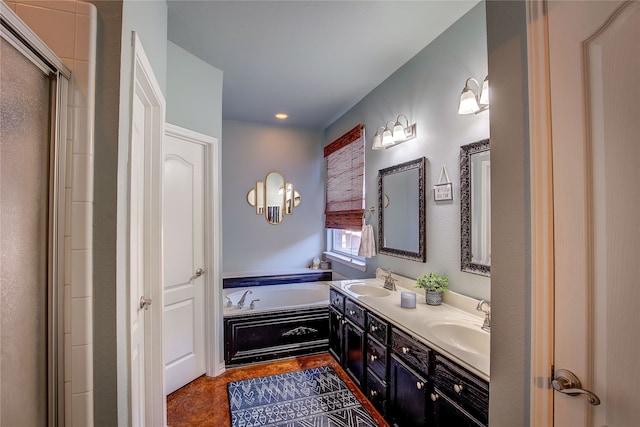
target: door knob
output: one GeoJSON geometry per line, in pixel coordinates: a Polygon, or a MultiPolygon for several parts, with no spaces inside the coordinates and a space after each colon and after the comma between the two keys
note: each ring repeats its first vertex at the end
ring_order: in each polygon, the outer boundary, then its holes
{"type": "Polygon", "coordinates": [[[152,303],[152,299],[148,299],[143,296],[141,296],[139,304],[140,309],[143,309],[147,310],[151,304],[152,303]]]}
{"type": "Polygon", "coordinates": [[[559,369],[555,371],[554,379],[551,382],[552,387],[557,391],[570,396],[586,395],[589,403],[595,406],[600,405],[600,400],[597,395],[590,391],[583,389],[580,381],[578,377],[570,371],[565,369],[559,369]]]}
{"type": "Polygon", "coordinates": [[[194,272],[194,276],[193,274],[192,279],[194,279],[198,278],[203,275],[204,275],[205,271],[203,270],[205,269],[199,268],[194,272]]]}

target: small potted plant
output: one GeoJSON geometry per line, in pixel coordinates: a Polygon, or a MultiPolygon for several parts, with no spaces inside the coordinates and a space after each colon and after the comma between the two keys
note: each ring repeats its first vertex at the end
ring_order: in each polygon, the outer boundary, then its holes
{"type": "Polygon", "coordinates": [[[442,293],[448,290],[448,284],[449,280],[447,276],[442,276],[435,272],[432,272],[428,274],[421,276],[416,279],[416,288],[420,288],[425,290],[426,302],[429,305],[440,305],[442,301],[442,293]]]}

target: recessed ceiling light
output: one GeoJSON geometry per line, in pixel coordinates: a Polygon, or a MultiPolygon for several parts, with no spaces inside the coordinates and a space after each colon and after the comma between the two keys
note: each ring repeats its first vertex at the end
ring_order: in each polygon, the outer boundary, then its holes
{"type": "Polygon", "coordinates": [[[284,113],[278,113],[274,115],[276,119],[283,120],[288,118],[288,114],[284,113]]]}

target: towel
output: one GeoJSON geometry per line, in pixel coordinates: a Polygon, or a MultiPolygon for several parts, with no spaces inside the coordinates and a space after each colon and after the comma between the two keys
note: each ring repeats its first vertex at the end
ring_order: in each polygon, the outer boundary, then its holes
{"type": "Polygon", "coordinates": [[[358,256],[370,258],[376,255],[375,244],[375,240],[374,233],[372,225],[364,224],[362,230],[361,235],[360,248],[359,246],[358,256]]]}

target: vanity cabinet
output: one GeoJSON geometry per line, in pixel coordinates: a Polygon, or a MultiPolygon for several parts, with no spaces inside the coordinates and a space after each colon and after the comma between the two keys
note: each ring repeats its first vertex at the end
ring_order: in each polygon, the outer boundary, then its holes
{"type": "Polygon", "coordinates": [[[431,399],[433,403],[433,412],[434,416],[433,425],[439,427],[449,427],[453,426],[460,427],[480,427],[484,426],[467,412],[448,398],[436,387],[431,394],[431,399]]]}
{"type": "Polygon", "coordinates": [[[394,354],[391,357],[389,411],[388,418],[393,425],[400,427],[427,426],[431,425],[431,418],[432,406],[427,398],[429,389],[429,383],[425,375],[416,371],[404,363],[394,354]]]}
{"type": "Polygon", "coordinates": [[[389,326],[387,322],[377,317],[370,312],[367,312],[366,321],[366,332],[367,336],[366,355],[366,388],[365,393],[376,408],[383,416],[387,416],[388,398],[389,357],[388,342],[388,336],[389,326]]]}
{"type": "Polygon", "coordinates": [[[330,291],[329,320],[329,351],[336,360],[341,364],[343,363],[344,355],[343,345],[344,313],[344,304],[345,296],[332,289],[330,291]]]}
{"type": "Polygon", "coordinates": [[[366,310],[353,301],[332,289],[330,293],[329,326],[329,349],[332,354],[359,387],[363,389],[365,376],[366,335],[364,330],[366,314],[366,310]]]}
{"type": "MultiPolygon", "coordinates": [[[[489,384],[468,371],[439,354],[435,354],[434,377],[435,389],[432,397],[433,401],[443,400],[452,408],[451,412],[457,410],[458,415],[467,419],[470,425],[479,426],[488,425],[489,384]],[[443,395],[446,399],[440,399],[443,395]]],[[[451,424],[442,419],[437,425],[447,426],[451,424]]]]}
{"type": "Polygon", "coordinates": [[[343,364],[345,369],[359,387],[363,389],[365,372],[365,357],[366,351],[365,349],[366,339],[364,330],[366,311],[352,300],[347,298],[345,301],[345,312],[344,316],[346,320],[344,324],[343,334],[344,358],[343,364]]]}
{"type": "Polygon", "coordinates": [[[485,381],[432,349],[414,337],[361,306],[354,300],[332,289],[330,293],[329,327],[329,347],[331,353],[377,409],[391,425],[398,427],[430,426],[445,427],[487,427],[488,423],[489,384],[485,381]]]}
{"type": "Polygon", "coordinates": [[[329,311],[329,352],[341,365],[343,362],[343,323],[344,317],[342,313],[330,306],[329,311]]]}
{"type": "Polygon", "coordinates": [[[432,350],[398,329],[392,327],[391,345],[392,351],[390,373],[390,392],[389,405],[390,419],[395,426],[432,426],[432,405],[429,396],[432,388],[429,376],[431,371],[430,364],[432,350]]]}

